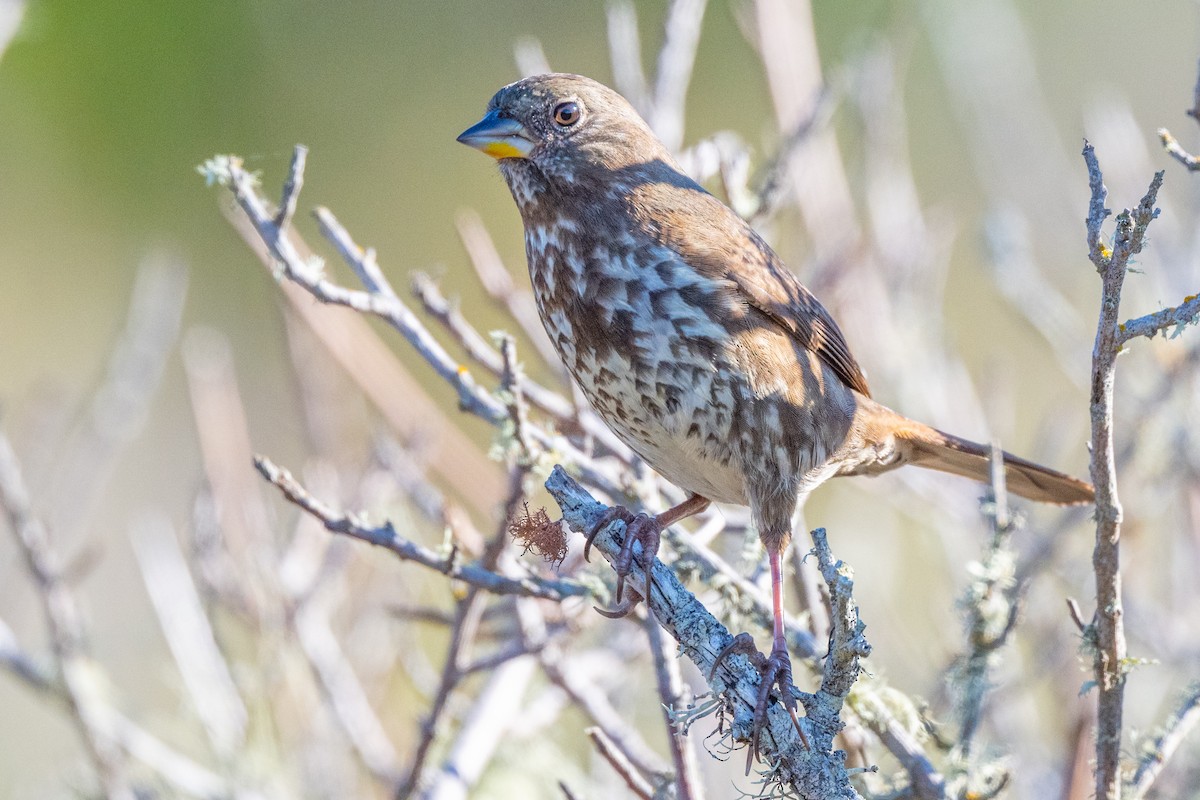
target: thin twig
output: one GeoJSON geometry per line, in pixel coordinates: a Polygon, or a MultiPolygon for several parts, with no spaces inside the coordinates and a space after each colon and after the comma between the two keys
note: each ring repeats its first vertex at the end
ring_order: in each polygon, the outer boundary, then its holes
{"type": "Polygon", "coordinates": [[[389,550],[402,559],[418,563],[493,594],[519,595],[557,601],[572,596],[587,596],[591,591],[583,585],[569,581],[552,581],[531,576],[519,579],[509,578],[479,566],[459,564],[455,559],[441,556],[431,550],[399,536],[390,522],[377,526],[368,525],[357,516],[337,512],[311,494],[285,469],[279,467],[266,457],[257,456],[253,462],[261,475],[280,490],[288,500],[319,520],[327,530],[349,536],[389,550]]]}
{"type": "Polygon", "coordinates": [[[641,623],[647,634],[655,668],[656,681],[674,768],[675,800],[703,800],[703,784],[699,781],[695,750],[690,741],[676,725],[673,710],[685,706],[689,699],[684,697],[685,688],[683,683],[678,660],[668,647],[660,626],[647,614],[641,623]]]}
{"type": "Polygon", "coordinates": [[[1130,320],[1120,325],[1117,340],[1118,347],[1139,336],[1150,338],[1169,329],[1174,329],[1170,335],[1172,339],[1187,326],[1196,324],[1200,319],[1200,295],[1193,294],[1186,297],[1181,304],[1130,320]]]}
{"type": "Polygon", "coordinates": [[[1200,157],[1193,155],[1183,148],[1175,137],[1165,128],[1158,128],[1157,134],[1166,152],[1191,172],[1200,170],[1200,157]]]}
{"type": "Polygon", "coordinates": [[[601,727],[589,727],[585,732],[598,752],[614,769],[634,795],[644,800],[652,800],[655,794],[654,789],[627,759],[619,748],[614,747],[601,727]]]}
{"type": "Polygon", "coordinates": [[[282,232],[286,232],[295,214],[300,190],[303,185],[305,164],[308,151],[306,146],[297,144],[294,148],[287,179],[283,185],[279,207],[274,222],[277,228],[282,232]]]}
{"type": "Polygon", "coordinates": [[[1130,787],[1133,800],[1144,797],[1151,787],[1175,751],[1194,727],[1200,722],[1200,682],[1194,682],[1186,691],[1179,705],[1165,724],[1161,733],[1155,737],[1140,759],[1130,787]]]}
{"type": "Polygon", "coordinates": [[[961,697],[958,710],[960,732],[957,746],[965,757],[970,757],[975,734],[982,718],[984,700],[990,688],[989,674],[995,665],[998,652],[1010,638],[1018,619],[1020,593],[1015,580],[1015,555],[1011,548],[1012,535],[1017,526],[1009,510],[1001,449],[993,442],[991,458],[991,492],[984,505],[985,511],[991,522],[991,535],[983,557],[973,570],[974,575],[963,602],[967,610],[968,649],[957,661],[954,672],[961,697]]]}

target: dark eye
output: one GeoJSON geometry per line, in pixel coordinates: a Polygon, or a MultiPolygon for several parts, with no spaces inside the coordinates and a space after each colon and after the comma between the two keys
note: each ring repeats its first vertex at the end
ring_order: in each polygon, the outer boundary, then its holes
{"type": "Polygon", "coordinates": [[[556,106],[554,110],[553,117],[554,121],[559,125],[565,127],[573,125],[580,119],[581,113],[578,104],[574,102],[564,102],[556,106]]]}

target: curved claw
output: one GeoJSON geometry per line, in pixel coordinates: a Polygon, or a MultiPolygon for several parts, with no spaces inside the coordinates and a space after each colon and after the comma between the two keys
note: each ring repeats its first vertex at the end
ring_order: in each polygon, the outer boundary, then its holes
{"type": "Polygon", "coordinates": [[[625,602],[620,603],[615,607],[611,609],[605,609],[598,606],[592,606],[596,611],[607,618],[614,619],[619,619],[629,615],[641,601],[641,597],[635,595],[625,602]]]}
{"type": "Polygon", "coordinates": [[[753,637],[747,632],[742,632],[735,636],[731,642],[716,656],[707,676],[708,682],[712,683],[718,669],[729,656],[739,653],[751,659],[753,665],[761,672],[765,665],[765,660],[755,647],[753,637]]]}
{"type": "Polygon", "coordinates": [[[601,531],[605,529],[611,522],[619,518],[624,520],[628,526],[633,516],[628,510],[621,506],[614,506],[605,510],[598,521],[591,528],[586,535],[583,553],[585,560],[590,562],[590,550],[595,539],[601,531]]]}
{"type": "Polygon", "coordinates": [[[766,727],[771,688],[778,686],[780,701],[789,714],[801,742],[806,749],[810,749],[810,744],[799,720],[793,687],[791,661],[783,642],[776,643],[768,657],[758,651],[750,634],[744,632],[737,635],[716,657],[709,671],[708,680],[712,681],[718,669],[729,656],[736,654],[746,655],[761,676],[753,717],[751,736],[751,746],[747,755],[747,775],[755,759],[759,759],[762,730],[766,727]]]}

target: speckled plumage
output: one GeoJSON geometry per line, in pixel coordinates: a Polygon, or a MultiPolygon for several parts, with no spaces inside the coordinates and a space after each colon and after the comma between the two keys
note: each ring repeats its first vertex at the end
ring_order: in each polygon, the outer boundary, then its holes
{"type": "MultiPolygon", "coordinates": [[[[776,683],[798,729],[783,622],[781,553],[789,541],[791,516],[798,502],[823,481],[838,474],[873,474],[911,463],[987,481],[990,450],[910,420],[871,400],[867,382],[832,317],[748,224],[684,174],[633,108],[619,94],[577,75],[541,75],[506,86],[493,97],[483,120],[459,138],[495,157],[522,215],[531,281],[542,321],[560,356],[591,403],[617,436],[669,480],[694,494],[690,499],[654,518],[611,509],[627,523],[625,542],[615,563],[619,590],[632,561],[632,541],[640,541],[648,557],[657,549],[660,528],[702,509],[710,500],[748,505],[770,559],[775,627],[771,656],[765,659],[754,733],[762,728],[770,687],[776,683]]],[[[1009,491],[1023,496],[1062,504],[1091,500],[1090,485],[1004,453],[1009,491]]],[[[742,637],[716,660],[749,644],[742,637]]]]}

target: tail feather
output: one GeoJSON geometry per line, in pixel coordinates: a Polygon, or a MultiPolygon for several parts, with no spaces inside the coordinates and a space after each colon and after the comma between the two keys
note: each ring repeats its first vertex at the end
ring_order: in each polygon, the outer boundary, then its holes
{"type": "MultiPolygon", "coordinates": [[[[855,422],[864,446],[859,452],[874,453],[873,457],[846,467],[843,474],[875,474],[909,464],[991,483],[991,448],[938,430],[907,418],[868,398],[860,397],[855,422]]],[[[1086,482],[1003,451],[1006,485],[1010,493],[1035,501],[1064,505],[1094,502],[1094,488],[1086,482]]]]}
{"type": "MultiPolygon", "coordinates": [[[[991,480],[991,448],[923,425],[918,424],[896,431],[896,437],[910,448],[910,464],[987,482],[991,480]]],[[[1029,500],[1064,505],[1094,502],[1094,488],[1086,482],[1003,451],[1006,487],[1012,493],[1029,500]]]]}

